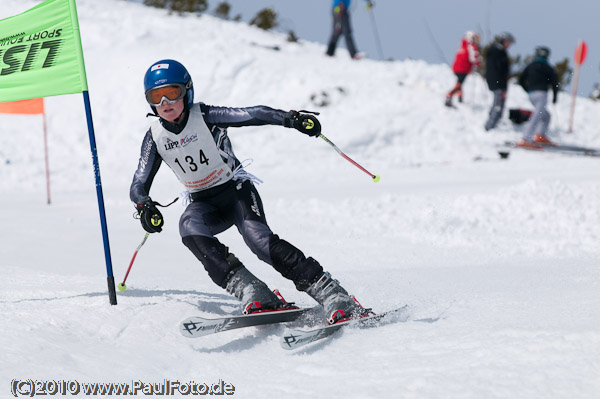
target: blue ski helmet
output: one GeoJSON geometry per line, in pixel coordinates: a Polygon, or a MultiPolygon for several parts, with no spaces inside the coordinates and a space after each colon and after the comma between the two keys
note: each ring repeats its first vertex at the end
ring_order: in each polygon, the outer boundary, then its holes
{"type": "MultiPolygon", "coordinates": [[[[169,59],[166,59],[155,62],[147,71],[144,78],[144,89],[145,93],[154,88],[171,84],[182,84],[186,87],[187,107],[192,108],[194,96],[193,83],[191,77],[187,70],[182,64],[177,61],[169,59]]],[[[152,110],[156,112],[155,107],[151,106],[152,110]]]]}

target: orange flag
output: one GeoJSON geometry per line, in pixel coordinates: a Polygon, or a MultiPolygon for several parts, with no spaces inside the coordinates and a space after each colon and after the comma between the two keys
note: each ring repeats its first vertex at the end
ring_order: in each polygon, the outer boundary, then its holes
{"type": "Polygon", "coordinates": [[[0,113],[17,114],[44,114],[44,105],[43,98],[35,98],[37,99],[23,100],[19,101],[7,102],[0,103],[0,113]]]}

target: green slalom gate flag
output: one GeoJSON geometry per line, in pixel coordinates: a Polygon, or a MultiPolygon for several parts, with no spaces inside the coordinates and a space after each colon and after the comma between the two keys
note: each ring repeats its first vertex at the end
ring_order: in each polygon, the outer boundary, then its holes
{"type": "Polygon", "coordinates": [[[0,102],[5,102],[67,94],[82,93],[84,101],[96,183],[96,188],[106,263],[110,305],[117,305],[116,294],[106,219],[99,165],[88,90],[75,0],[46,0],[37,6],[21,14],[0,21],[0,102]]]}
{"type": "Polygon", "coordinates": [[[48,0],[21,14],[0,20],[0,102],[20,100],[66,94],[80,93],[87,89],[87,82],[83,60],[75,0],[48,0]]]}

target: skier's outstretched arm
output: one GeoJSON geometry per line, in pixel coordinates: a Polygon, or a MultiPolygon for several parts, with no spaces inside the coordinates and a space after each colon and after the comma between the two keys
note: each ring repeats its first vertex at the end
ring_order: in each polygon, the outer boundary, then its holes
{"type": "Polygon", "coordinates": [[[313,114],[307,113],[302,113],[293,110],[288,112],[260,105],[252,107],[242,108],[236,108],[209,106],[202,106],[201,108],[206,122],[223,128],[232,127],[269,125],[282,125],[289,128],[294,128],[305,134],[312,136],[318,136],[321,131],[321,126],[318,120],[313,114]]]}
{"type": "Polygon", "coordinates": [[[267,125],[281,125],[284,116],[286,112],[261,105],[251,107],[239,108],[212,106],[201,106],[202,111],[206,122],[223,128],[232,127],[254,126],[267,125]]]}

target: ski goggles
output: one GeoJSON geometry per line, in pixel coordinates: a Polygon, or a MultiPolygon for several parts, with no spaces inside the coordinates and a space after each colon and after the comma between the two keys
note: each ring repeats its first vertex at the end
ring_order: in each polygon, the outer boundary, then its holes
{"type": "Polygon", "coordinates": [[[161,86],[156,87],[149,90],[145,94],[147,102],[152,106],[156,107],[161,105],[164,100],[171,104],[173,104],[184,97],[187,91],[185,85],[177,83],[175,84],[169,84],[161,86]]]}

